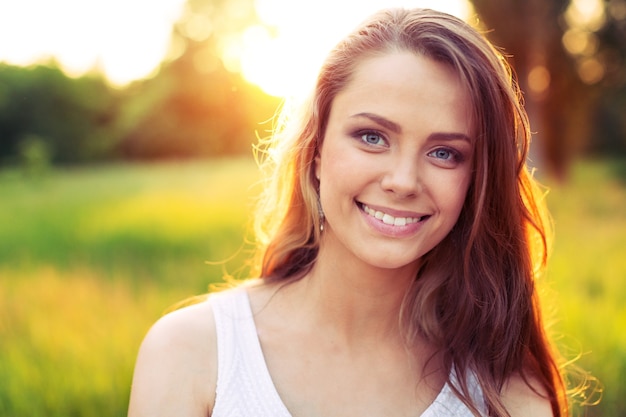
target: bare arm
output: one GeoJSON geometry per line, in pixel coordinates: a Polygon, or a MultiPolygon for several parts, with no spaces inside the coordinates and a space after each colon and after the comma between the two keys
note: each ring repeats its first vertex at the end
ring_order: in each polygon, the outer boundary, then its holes
{"type": "Polygon", "coordinates": [[[551,404],[544,391],[536,381],[530,381],[533,388],[529,387],[521,376],[515,375],[509,379],[503,390],[503,395],[502,399],[507,410],[512,417],[526,417],[530,416],[537,417],[553,417],[551,404]]]}
{"type": "Polygon", "coordinates": [[[128,417],[157,417],[161,416],[204,417],[210,415],[214,400],[217,375],[216,361],[215,330],[212,313],[208,301],[169,314],[159,320],[148,333],[141,346],[136,363],[132,386],[128,417]]]}

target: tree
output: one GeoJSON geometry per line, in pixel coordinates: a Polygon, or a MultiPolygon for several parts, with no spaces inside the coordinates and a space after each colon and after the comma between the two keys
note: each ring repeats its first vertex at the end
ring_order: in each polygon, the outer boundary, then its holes
{"type": "Polygon", "coordinates": [[[225,40],[237,35],[256,19],[252,2],[248,0],[228,1],[189,0],[186,11],[173,30],[171,58],[164,63],[159,74],[153,79],[134,87],[135,92],[130,97],[129,108],[142,109],[133,113],[139,114],[119,147],[120,154],[127,157],[148,158],[210,156],[250,152],[258,131],[267,129],[260,123],[271,118],[278,104],[278,100],[265,94],[257,87],[246,82],[236,70],[229,71],[224,64],[225,40]]]}
{"type": "Polygon", "coordinates": [[[60,70],[53,66],[38,66],[30,68],[22,68],[6,65],[0,65],[0,161],[8,162],[16,159],[20,154],[37,148],[41,158],[41,152],[48,152],[52,161],[63,163],[85,161],[101,158],[107,154],[117,140],[115,121],[119,110],[120,98],[106,83],[101,77],[92,75],[76,79],[69,78],[60,70]]]}
{"type": "MultiPolygon", "coordinates": [[[[597,129],[594,125],[599,99],[606,90],[605,78],[607,65],[603,52],[610,48],[605,37],[596,38],[596,32],[615,24],[623,28],[623,23],[618,23],[618,16],[605,13],[611,6],[625,8],[624,0],[599,1],[596,12],[600,17],[591,25],[585,28],[585,11],[578,10],[581,6],[581,2],[565,0],[472,0],[474,7],[488,29],[488,37],[504,49],[516,71],[526,102],[539,151],[533,154],[552,174],[562,178],[566,176],[569,163],[575,155],[593,146],[593,134],[597,129]],[[580,46],[585,42],[583,35],[599,41],[597,48],[580,46]]],[[[614,65],[622,78],[625,72],[623,58],[620,64],[614,65]]],[[[623,38],[618,44],[624,45],[623,38]]]]}
{"type": "Polygon", "coordinates": [[[593,141],[588,148],[590,152],[613,156],[626,156],[626,17],[626,0],[610,0],[605,2],[606,20],[602,27],[591,35],[593,44],[597,44],[597,49],[590,54],[583,51],[579,56],[580,61],[584,64],[595,59],[600,63],[602,78],[596,87],[597,106],[594,115],[593,141]]]}
{"type": "Polygon", "coordinates": [[[163,67],[158,77],[143,84],[131,102],[148,101],[148,108],[128,132],[118,148],[122,156],[134,158],[181,158],[250,153],[257,134],[268,128],[261,123],[271,118],[277,106],[277,101],[262,93],[259,88],[246,83],[240,74],[228,72],[217,58],[215,67],[207,72],[198,71],[194,63],[198,54],[204,54],[202,44],[191,47],[179,58],[163,67]]]}

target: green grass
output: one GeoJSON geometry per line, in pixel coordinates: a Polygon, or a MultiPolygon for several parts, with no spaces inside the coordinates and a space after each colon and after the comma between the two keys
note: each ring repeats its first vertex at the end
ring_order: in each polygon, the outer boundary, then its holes
{"type": "Polygon", "coordinates": [[[626,265],[626,185],[617,173],[624,172],[626,163],[596,161],[577,165],[568,183],[553,187],[548,200],[555,222],[556,236],[553,255],[550,262],[549,279],[553,282],[554,296],[546,300],[547,307],[555,307],[558,320],[556,330],[564,335],[563,344],[569,348],[570,355],[581,354],[577,364],[597,376],[605,388],[604,397],[599,406],[588,408],[588,416],[626,416],[626,399],[623,395],[626,381],[626,265]]]}
{"type": "MultiPolygon", "coordinates": [[[[53,169],[40,178],[27,178],[18,171],[0,171],[0,394],[0,416],[125,416],[134,359],[140,342],[150,325],[169,307],[181,299],[207,291],[208,285],[220,281],[225,272],[244,277],[250,246],[244,243],[256,188],[257,169],[250,159],[143,165],[107,165],[87,168],[53,169]]],[[[626,416],[626,400],[620,394],[626,374],[626,248],[626,187],[614,173],[624,172],[625,163],[587,162],[575,166],[570,183],[553,186],[548,198],[556,223],[556,239],[547,282],[553,292],[545,300],[547,309],[557,312],[553,332],[566,335],[560,343],[570,349],[567,354],[583,353],[576,364],[593,372],[606,386],[602,404],[587,410],[589,416],[626,416]]]]}
{"type": "Polygon", "coordinates": [[[0,341],[0,416],[123,416],[126,412],[131,375],[137,349],[147,329],[166,309],[182,299],[205,292],[210,284],[220,281],[225,272],[246,276],[241,267],[251,248],[243,243],[253,201],[257,169],[252,161],[243,159],[179,164],[173,163],[138,166],[126,165],[54,170],[42,178],[27,179],[18,171],[0,171],[0,341]]]}
{"type": "Polygon", "coordinates": [[[64,269],[71,269],[76,265],[87,265],[110,276],[155,281],[187,280],[205,268],[204,261],[220,261],[232,256],[241,245],[252,203],[255,166],[248,160],[206,161],[201,163],[136,166],[110,166],[53,171],[50,175],[35,181],[25,181],[18,172],[4,172],[0,179],[0,193],[4,202],[0,207],[0,264],[23,268],[48,264],[64,269]]]}

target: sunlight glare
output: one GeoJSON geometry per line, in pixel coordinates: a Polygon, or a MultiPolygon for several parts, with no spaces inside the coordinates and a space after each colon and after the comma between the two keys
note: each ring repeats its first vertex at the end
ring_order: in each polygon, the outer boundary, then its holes
{"type": "Polygon", "coordinates": [[[184,0],[162,0],[155,2],[148,0],[54,0],[21,0],[0,2],[0,39],[7,40],[0,43],[0,60],[10,64],[24,66],[55,59],[70,76],[79,76],[93,69],[103,71],[113,84],[121,86],[133,80],[148,76],[159,64],[165,55],[169,45],[172,25],[182,13],[184,0]]]}
{"type": "Polygon", "coordinates": [[[321,0],[314,2],[295,2],[287,0],[256,0],[256,10],[263,24],[251,27],[238,39],[232,39],[225,47],[226,54],[230,59],[227,65],[231,69],[240,70],[248,81],[258,85],[267,93],[279,97],[300,96],[310,89],[319,66],[325,55],[339,40],[368,15],[383,7],[425,7],[440,10],[467,20],[473,13],[471,5],[467,0],[364,0],[357,3],[332,0],[321,0]]]}

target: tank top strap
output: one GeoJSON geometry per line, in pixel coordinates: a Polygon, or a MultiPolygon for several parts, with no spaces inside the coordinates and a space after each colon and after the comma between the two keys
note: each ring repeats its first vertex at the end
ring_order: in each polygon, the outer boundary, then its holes
{"type": "MultiPolygon", "coordinates": [[[[445,384],[443,388],[435,400],[429,407],[420,417],[439,417],[443,416],[452,417],[476,417],[471,411],[455,393],[449,384],[445,384]]],[[[481,388],[473,372],[469,372],[468,377],[467,384],[469,388],[472,401],[479,411],[481,416],[487,416],[487,413],[481,388]]],[[[460,388],[458,377],[454,369],[453,369],[450,376],[451,382],[455,387],[460,388]]]]}
{"type": "Polygon", "coordinates": [[[273,383],[265,362],[247,292],[242,288],[212,294],[209,298],[215,319],[217,344],[217,358],[218,370],[215,403],[211,417],[242,417],[246,416],[265,417],[291,417],[279,396],[273,383]]]}

